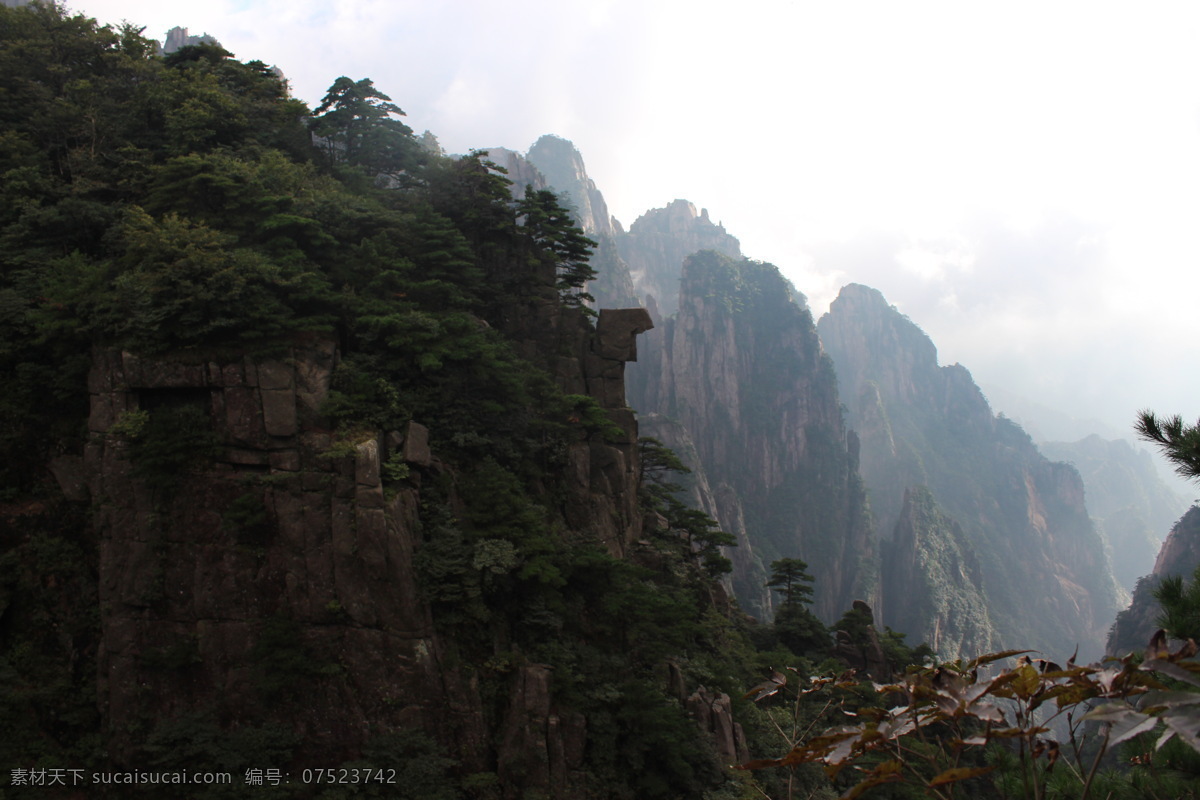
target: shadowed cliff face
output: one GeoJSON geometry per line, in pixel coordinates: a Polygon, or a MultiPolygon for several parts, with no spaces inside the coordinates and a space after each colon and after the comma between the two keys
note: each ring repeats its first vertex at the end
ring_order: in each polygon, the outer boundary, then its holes
{"type": "MultiPolygon", "coordinates": [[[[548,666],[518,665],[507,677],[508,707],[488,710],[476,676],[468,677],[455,654],[463,645],[436,622],[416,568],[430,532],[422,511],[426,488],[461,481],[438,457],[437,434],[412,421],[403,431],[359,431],[350,438],[333,436],[321,412],[340,356],[331,341],[293,345],[278,359],[240,358],[208,361],[141,358],[111,350],[97,350],[89,378],[92,441],[83,457],[60,457],[52,467],[66,493],[77,501],[91,501],[100,543],[98,693],[115,755],[129,745],[134,720],[200,718],[235,727],[239,720],[285,719],[314,763],[335,763],[388,731],[423,730],[448,747],[468,772],[495,770],[505,785],[531,787],[555,796],[572,796],[583,764],[588,722],[582,714],[552,702],[548,666]],[[148,448],[161,439],[188,445],[184,452],[148,448]],[[157,418],[173,421],[174,429],[148,434],[157,418]]],[[[624,363],[636,357],[635,336],[652,326],[644,309],[603,311],[594,332],[578,315],[575,327],[560,319],[554,371],[565,386],[594,396],[615,425],[602,437],[581,437],[567,444],[561,513],[572,530],[621,556],[641,532],[636,423],[624,400],[624,363]],[[562,355],[566,341],[573,341],[578,352],[562,355]]]]}
{"type": "Polygon", "coordinates": [[[642,357],[630,374],[631,400],[639,412],[661,414],[679,427],[657,426],[671,445],[686,444],[684,452],[694,452],[710,498],[705,502],[726,530],[739,536],[739,546],[728,553],[734,562],[733,587],[743,608],[770,617],[770,601],[764,588],[769,562],[782,557],[803,557],[816,577],[815,611],[825,619],[832,619],[857,598],[869,596],[875,558],[862,489],[857,477],[857,442],[843,425],[831,363],[821,351],[809,311],[774,266],[750,261],[736,261],[711,250],[694,255],[684,263],[678,315],[642,342],[642,357]]]}
{"type": "Polygon", "coordinates": [[[888,559],[927,567],[885,583],[881,610],[885,623],[906,631],[915,641],[939,636],[939,620],[955,613],[953,597],[986,597],[987,613],[970,615],[972,622],[961,622],[960,641],[1068,652],[1078,643],[1083,657],[1094,656],[1115,606],[1116,589],[1101,542],[1085,512],[1081,479],[1070,466],[1048,462],[1018,425],[994,415],[965,367],[938,367],[933,343],[875,290],[853,284],[844,288],[819,326],[822,341],[836,365],[841,389],[848,401],[851,423],[862,436],[862,469],[881,538],[893,537],[888,559]],[[940,530],[951,520],[962,532],[953,539],[962,559],[977,562],[979,569],[946,576],[947,566],[912,551],[922,540],[912,535],[913,514],[906,506],[908,489],[926,486],[938,515],[925,515],[940,530]],[[934,584],[944,585],[943,599],[914,619],[911,604],[891,605],[891,600],[934,584]]]}
{"type": "Polygon", "coordinates": [[[1156,621],[1162,610],[1152,594],[1164,577],[1175,576],[1189,580],[1200,563],[1200,506],[1192,506],[1172,527],[1158,554],[1153,571],[1139,580],[1135,588],[1130,606],[1119,614],[1109,633],[1106,650],[1109,654],[1120,655],[1145,648],[1152,635],[1159,626],[1156,621]]]}
{"type": "MultiPolygon", "coordinates": [[[[262,703],[263,681],[304,681],[311,701],[296,710],[302,727],[356,740],[364,719],[381,717],[384,726],[427,715],[447,700],[438,671],[439,649],[428,608],[420,602],[412,564],[415,545],[417,492],[405,484],[385,495],[380,471],[381,439],[373,436],[349,444],[344,455],[329,458],[333,441],[318,412],[329,391],[336,353],[331,343],[291,348],[285,360],[173,363],[99,350],[90,377],[93,441],[83,459],[101,537],[100,590],[102,641],[98,663],[101,704],[113,727],[154,714],[167,718],[203,710],[229,720],[262,703]],[[148,486],[130,449],[139,438],[120,435],[130,413],[164,414],[169,411],[199,419],[215,446],[212,466],[173,485],[148,486]],[[296,674],[271,674],[281,644],[297,656],[296,674]],[[156,662],[184,652],[188,682],[156,662]],[[271,624],[287,619],[286,628],[267,651],[271,624]],[[387,702],[396,695],[411,698],[408,709],[387,702]],[[343,678],[331,673],[348,662],[352,665],[343,678]]],[[[412,428],[405,439],[414,470],[431,466],[419,429],[412,428]]],[[[476,739],[483,731],[463,731],[476,739]]]]}
{"type": "Polygon", "coordinates": [[[889,605],[890,627],[923,638],[939,654],[989,652],[993,644],[988,634],[993,628],[983,590],[981,568],[959,525],[942,513],[929,490],[921,485],[905,490],[902,510],[895,527],[893,539],[882,544],[882,593],[889,605]]]}

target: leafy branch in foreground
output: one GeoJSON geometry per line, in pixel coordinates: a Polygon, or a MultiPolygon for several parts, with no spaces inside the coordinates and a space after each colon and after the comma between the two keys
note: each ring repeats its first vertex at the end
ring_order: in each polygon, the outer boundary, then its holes
{"type": "MultiPolygon", "coordinates": [[[[1070,775],[1071,797],[1088,798],[1105,754],[1120,743],[1162,729],[1154,747],[1158,751],[1174,737],[1200,752],[1200,663],[1194,659],[1198,646],[1191,640],[1170,652],[1164,631],[1158,631],[1152,639],[1141,663],[1132,655],[1089,666],[1075,665],[1073,656],[1065,667],[1012,650],[942,665],[909,670],[901,681],[884,685],[872,683],[869,687],[882,706],[851,709],[843,705],[843,712],[859,721],[792,744],[790,751],[780,758],[753,760],[737,767],[749,771],[818,762],[833,781],[849,768],[857,779],[842,794],[843,800],[853,800],[876,786],[907,783],[928,797],[950,800],[958,787],[978,797],[982,789],[977,780],[997,769],[997,763],[986,764],[984,747],[997,745],[1018,755],[1019,780],[1024,798],[1048,798],[1049,779],[1057,763],[1070,775]],[[1015,666],[989,677],[980,669],[999,660],[1020,656],[1015,666]],[[1055,732],[1056,728],[1066,730],[1065,742],[1055,732]]],[[[816,678],[806,693],[851,686],[844,676],[836,679],[816,678]]],[[[775,693],[756,689],[749,696],[757,702],[775,693]]]]}

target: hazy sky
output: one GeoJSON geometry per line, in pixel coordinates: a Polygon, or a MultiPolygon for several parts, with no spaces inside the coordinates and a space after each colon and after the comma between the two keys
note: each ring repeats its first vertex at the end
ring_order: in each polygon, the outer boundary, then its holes
{"type": "Polygon", "coordinates": [[[314,106],[337,76],[368,77],[406,111],[416,132],[431,129],[451,153],[495,144],[523,150],[545,132],[574,140],[615,215],[627,226],[643,211],[682,196],[705,208],[742,241],[746,255],[778,264],[820,312],[847,281],[874,285],[936,340],[943,363],[962,362],[982,382],[1001,386],[1126,431],[1139,406],[1200,418],[1200,108],[1200,4],[1192,2],[809,2],[598,0],[77,0],[69,6],[108,23],[128,19],[159,39],[175,24],[214,35],[240,59],[257,58],[283,68],[297,95],[314,106]]]}

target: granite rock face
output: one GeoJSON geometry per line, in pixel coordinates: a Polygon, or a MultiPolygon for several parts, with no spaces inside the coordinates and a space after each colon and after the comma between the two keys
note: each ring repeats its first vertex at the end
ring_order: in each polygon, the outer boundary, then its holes
{"type": "MultiPolygon", "coordinates": [[[[371,735],[416,727],[447,747],[468,772],[491,771],[501,762],[506,783],[553,797],[576,797],[588,724],[583,715],[552,702],[545,669],[529,664],[511,673],[507,709],[501,714],[486,713],[479,687],[448,656],[455,644],[436,625],[418,584],[414,561],[422,540],[419,516],[422,483],[448,471],[438,457],[434,432],[414,420],[398,431],[363,432],[352,440],[338,439],[320,413],[340,356],[333,342],[317,339],[294,344],[276,359],[235,358],[202,362],[175,355],[147,359],[114,350],[96,350],[89,378],[91,440],[83,457],[56,461],[54,473],[69,496],[92,504],[98,538],[101,642],[97,659],[99,702],[117,757],[127,742],[123,727],[129,719],[206,717],[224,726],[281,712],[320,764],[355,753],[371,735]],[[187,465],[173,483],[160,481],[131,457],[146,411],[196,420],[210,456],[187,465]],[[389,481],[382,466],[396,456],[409,468],[407,477],[389,481]]],[[[624,363],[636,356],[635,337],[653,325],[644,309],[605,310],[594,332],[578,314],[578,325],[560,319],[557,333],[575,349],[537,343],[532,348],[567,384],[595,395],[622,435],[573,440],[566,455],[572,474],[562,501],[564,516],[577,535],[594,536],[618,556],[641,537],[636,419],[624,402],[624,363]]]]}
{"type": "Polygon", "coordinates": [[[938,366],[934,343],[875,290],[854,284],[844,288],[818,326],[822,342],[836,365],[839,385],[848,405],[850,422],[861,435],[863,477],[869,489],[879,537],[885,541],[884,562],[909,567],[891,570],[878,608],[885,623],[907,633],[912,641],[944,639],[939,656],[953,657],[947,646],[1035,647],[1048,653],[1071,652],[1078,643],[1081,659],[1098,656],[1106,628],[1115,612],[1118,591],[1100,539],[1086,513],[1082,480],[1071,466],[1048,461],[1015,422],[993,415],[985,398],[962,365],[938,366]],[[937,511],[913,516],[911,488],[926,488],[937,511]],[[917,614],[910,598],[929,595],[930,586],[941,599],[917,614]],[[939,539],[949,551],[946,561],[931,557],[929,546],[939,539]],[[961,627],[946,641],[943,621],[953,617],[961,627]]]}
{"type": "Polygon", "coordinates": [[[680,283],[683,266],[687,258],[697,252],[711,250],[735,259],[742,258],[739,241],[727,232],[723,226],[712,222],[705,208],[698,212],[694,204],[678,198],[663,208],[648,211],[636,220],[626,234],[616,237],[620,255],[629,268],[633,286],[639,300],[649,306],[648,297],[652,297],[661,317],[672,316],[680,307],[680,283]]]}
{"type": "Polygon", "coordinates": [[[733,720],[731,698],[726,693],[719,693],[714,696],[705,686],[699,686],[686,700],[686,708],[696,721],[702,732],[710,736],[714,748],[722,762],[727,764],[744,763],[749,760],[749,752],[744,732],[741,725],[733,720]]]}
{"type": "Polygon", "coordinates": [[[1200,563],[1200,506],[1192,506],[1174,525],[1160,549],[1152,572],[1137,582],[1130,606],[1119,614],[1109,633],[1106,650],[1108,654],[1122,656],[1130,652],[1143,650],[1158,626],[1157,619],[1162,611],[1152,594],[1164,578],[1177,575],[1188,582],[1200,563]]]}
{"type": "Polygon", "coordinates": [[[912,486],[905,491],[903,507],[891,540],[885,544],[882,562],[882,595],[888,602],[891,627],[900,632],[925,632],[924,640],[938,653],[986,653],[992,646],[990,633],[994,628],[988,608],[981,566],[961,527],[940,510],[931,492],[925,486],[912,486]]]}
{"type": "Polygon", "coordinates": [[[1037,446],[1049,459],[1070,463],[1079,471],[1084,483],[1088,510],[1109,550],[1115,577],[1125,590],[1132,592],[1139,578],[1150,573],[1166,533],[1187,508],[1187,502],[1168,487],[1157,473],[1150,453],[1123,440],[1105,440],[1096,434],[1075,442],[1042,442],[1037,446]]]}
{"type": "Polygon", "coordinates": [[[631,279],[629,266],[622,260],[617,241],[623,232],[619,222],[611,216],[603,196],[587,173],[582,156],[570,141],[557,136],[547,135],[539,138],[529,150],[526,157],[539,171],[548,187],[554,189],[567,203],[583,231],[597,243],[590,263],[597,276],[588,286],[588,290],[596,299],[597,307],[623,307],[641,305],[631,279]]]}
{"type": "Polygon", "coordinates": [[[616,231],[604,197],[597,188],[595,182],[588,176],[582,156],[570,141],[553,135],[544,135],[531,146],[526,157],[540,171],[549,186],[564,194],[573,213],[584,232],[593,237],[613,235],[616,231]]]}
{"type": "Polygon", "coordinates": [[[679,451],[696,474],[697,500],[739,543],[726,554],[733,560],[732,586],[743,609],[768,620],[772,617],[770,597],[764,586],[773,559],[803,557],[816,577],[815,613],[830,622],[855,600],[870,597],[877,568],[864,492],[857,474],[857,440],[843,423],[832,364],[822,352],[809,310],[774,267],[706,251],[690,257],[683,267],[679,313],[642,340],[639,364],[629,372],[632,404],[652,420],[654,433],[679,451]]]}
{"type": "Polygon", "coordinates": [[[537,190],[548,189],[550,185],[540,170],[524,155],[511,149],[500,147],[492,147],[486,149],[488,159],[505,170],[505,175],[512,183],[511,189],[514,196],[519,199],[524,197],[527,187],[537,190]]]}
{"type": "Polygon", "coordinates": [[[97,351],[90,374],[92,439],[84,458],[100,538],[100,594],[102,641],[98,660],[101,706],[114,728],[149,711],[167,717],[207,710],[221,719],[236,719],[242,708],[253,707],[266,676],[261,644],[275,620],[287,619],[291,646],[314,664],[346,666],[344,679],[309,679],[318,698],[296,723],[309,731],[325,726],[356,741],[366,719],[399,726],[415,718],[435,720],[446,699],[437,640],[427,607],[420,601],[413,566],[418,495],[416,489],[403,487],[384,496],[379,461],[387,452],[378,437],[356,442],[347,454],[329,458],[333,440],[320,415],[338,354],[330,341],[292,347],[282,359],[265,361],[243,358],[223,363],[192,363],[140,358],[114,351],[97,351]],[[120,424],[133,411],[188,407],[207,420],[219,448],[213,461],[184,476],[170,493],[148,487],[129,461],[130,442],[120,424]],[[156,664],[166,653],[186,650],[193,654],[183,691],[177,674],[156,664]]]}

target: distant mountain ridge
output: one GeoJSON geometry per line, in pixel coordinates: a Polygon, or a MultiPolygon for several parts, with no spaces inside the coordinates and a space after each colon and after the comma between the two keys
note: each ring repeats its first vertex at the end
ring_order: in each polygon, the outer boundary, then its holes
{"type": "Polygon", "coordinates": [[[772,605],[765,584],[773,559],[803,557],[817,576],[814,609],[824,619],[834,621],[854,600],[872,596],[877,565],[865,494],[858,474],[857,439],[843,421],[832,364],[823,353],[811,315],[802,298],[772,265],[732,258],[710,250],[689,256],[683,265],[678,313],[642,339],[638,362],[629,369],[630,404],[651,420],[671,420],[671,425],[647,424],[649,435],[661,435],[673,448],[686,443],[698,456],[693,466],[713,492],[708,504],[724,528],[738,537],[739,546],[728,553],[734,562],[733,588],[744,609],[770,620],[772,605]]]}
{"type": "MultiPolygon", "coordinates": [[[[944,656],[1002,646],[1029,646],[1099,653],[1104,631],[1116,613],[1119,593],[1103,545],[1085,510],[1083,484],[1074,468],[1047,460],[1015,422],[996,416],[964,366],[938,366],[936,347],[922,331],[868,287],[848,286],[815,328],[805,300],[772,266],[743,260],[738,240],[687,201],[676,200],[639,218],[626,233],[615,219],[610,228],[620,256],[602,265],[594,292],[603,307],[610,298],[645,304],[659,326],[642,341],[639,362],[630,367],[630,403],[639,411],[646,431],[693,458],[692,500],[738,537],[733,587],[744,608],[769,619],[772,603],[763,587],[766,566],[774,557],[803,557],[815,566],[819,615],[831,621],[856,598],[871,601],[887,626],[936,643],[944,656]]],[[[594,211],[606,208],[578,155],[566,140],[546,136],[529,152],[563,183],[550,186],[589,212],[597,239],[609,235],[594,211]]]]}
{"type": "Polygon", "coordinates": [[[646,298],[646,304],[655,306],[662,316],[671,316],[678,308],[683,264],[689,255],[705,250],[715,251],[736,260],[742,258],[740,242],[726,231],[723,226],[712,222],[706,209],[697,210],[693,204],[685,200],[676,199],[663,208],[648,210],[631,225],[628,233],[618,238],[618,246],[623,259],[630,265],[632,281],[639,297],[646,298]]]}
{"type": "MultiPolygon", "coordinates": [[[[1080,654],[1095,650],[1116,610],[1117,591],[1102,544],[1086,512],[1082,482],[1074,468],[1045,459],[1022,429],[1010,420],[993,415],[984,396],[962,365],[939,366],[933,341],[872,288],[852,284],[844,288],[817,325],[823,342],[835,364],[851,422],[861,436],[863,470],[888,565],[912,559],[912,539],[893,536],[900,519],[914,520],[906,509],[912,487],[925,487],[941,515],[925,515],[945,530],[947,517],[962,528],[955,542],[978,560],[979,571],[960,570],[955,578],[959,600],[917,613],[912,583],[885,572],[882,609],[885,622],[918,638],[933,638],[946,623],[963,624],[963,597],[985,601],[987,617],[973,613],[980,629],[964,632],[965,640],[1005,647],[1034,647],[1049,652],[1081,646],[1080,654]]],[[[946,566],[927,559],[927,580],[946,566]]]]}
{"type": "Polygon", "coordinates": [[[1185,511],[1187,503],[1162,481],[1149,453],[1144,450],[1137,450],[1124,439],[1107,440],[1094,434],[1076,442],[1041,442],[1038,447],[1048,458],[1073,464],[1080,473],[1085,485],[1087,508],[1110,550],[1115,578],[1126,590],[1132,592],[1138,579],[1152,570],[1157,552],[1174,523],[1185,511]]]}

